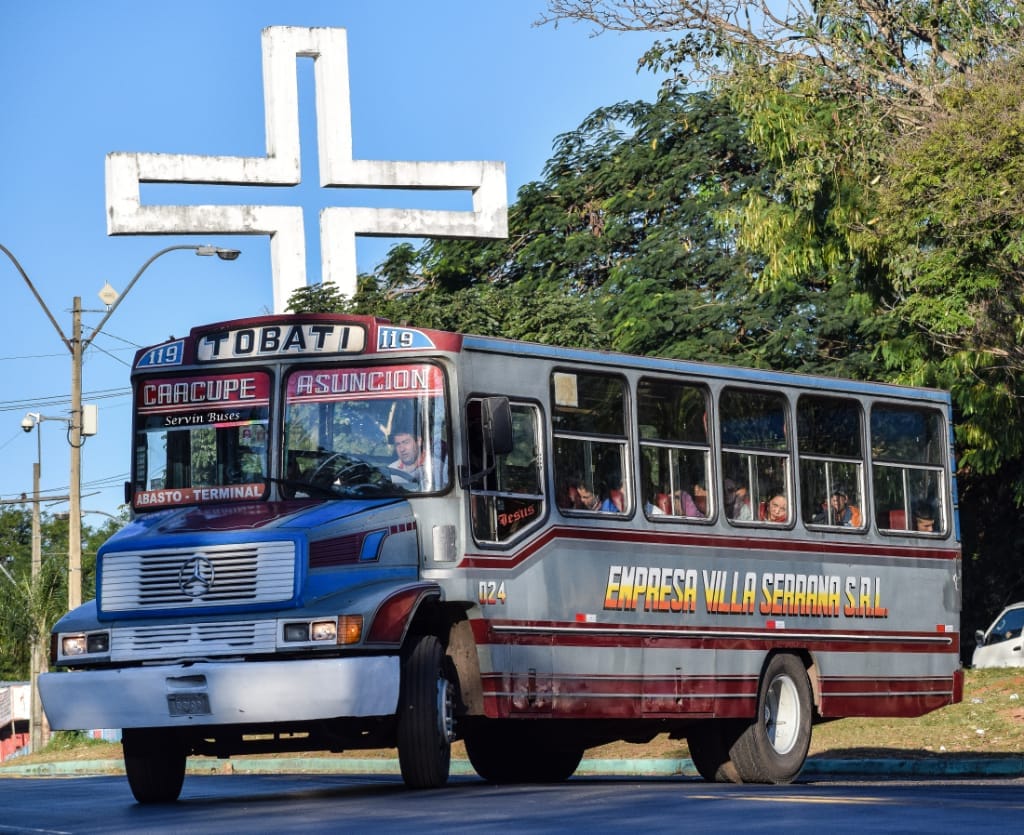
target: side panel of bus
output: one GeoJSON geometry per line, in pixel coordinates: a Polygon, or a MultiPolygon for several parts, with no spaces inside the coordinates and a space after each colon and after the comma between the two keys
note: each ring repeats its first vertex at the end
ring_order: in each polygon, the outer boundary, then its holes
{"type": "MultiPolygon", "coordinates": [[[[468,541],[458,568],[426,575],[443,579],[449,598],[476,601],[470,615],[479,654],[486,716],[626,720],[655,719],[750,718],[755,715],[762,672],[772,654],[791,653],[806,667],[819,717],[918,715],[959,699],[959,548],[950,523],[944,535],[924,538],[881,528],[891,523],[865,508],[866,521],[859,531],[814,528],[802,514],[781,527],[732,524],[723,511],[723,461],[717,432],[708,481],[716,497],[712,519],[666,521],[644,512],[633,402],[626,403],[629,420],[623,511],[605,514],[568,512],[555,505],[561,474],[552,458],[552,375],[574,373],[572,364],[484,353],[464,356],[461,381],[464,408],[474,395],[503,394],[539,416],[545,477],[543,499],[528,500],[529,519],[506,543],[468,541]]],[[[580,369],[620,376],[631,399],[644,372],[620,369],[611,361],[608,367],[580,369]]],[[[707,388],[713,411],[728,381],[709,377],[693,381],[707,388]]],[[[796,506],[800,488],[795,450],[788,450],[790,497],[796,506]]],[[[753,392],[774,390],[753,378],[738,384],[753,392]]],[[[843,392],[861,403],[866,417],[875,399],[843,392]]],[[[952,484],[940,499],[947,510],[952,504],[952,484]]],[[[787,393],[788,409],[794,409],[798,391],[787,393]]],[[[865,486],[872,462],[864,460],[865,486]]],[[[498,501],[515,507],[515,496],[498,501]]],[[[937,401],[922,404],[939,412],[937,401]]],[[[667,376],[653,369],[647,377],[667,376]]]]}

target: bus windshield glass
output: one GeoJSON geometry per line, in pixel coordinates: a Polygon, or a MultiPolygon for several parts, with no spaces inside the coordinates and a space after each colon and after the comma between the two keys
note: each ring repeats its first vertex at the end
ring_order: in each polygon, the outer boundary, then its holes
{"type": "Polygon", "coordinates": [[[243,373],[142,379],[135,390],[136,415],[133,505],[137,510],[201,503],[259,499],[265,495],[268,458],[267,432],[270,402],[270,377],[266,372],[250,371],[243,373]]]}
{"type": "Polygon", "coordinates": [[[294,496],[381,496],[439,492],[448,487],[447,431],[444,375],[440,368],[426,363],[358,367],[304,368],[293,370],[287,381],[283,433],[285,474],[281,482],[284,494],[294,496]]]}

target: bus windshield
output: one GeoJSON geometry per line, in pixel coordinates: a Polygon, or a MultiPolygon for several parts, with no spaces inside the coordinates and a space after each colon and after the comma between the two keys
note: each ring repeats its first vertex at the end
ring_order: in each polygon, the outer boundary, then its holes
{"type": "Polygon", "coordinates": [[[361,367],[303,368],[294,370],[287,379],[283,433],[285,474],[281,484],[286,496],[379,496],[438,492],[448,487],[447,435],[444,377],[440,368],[426,363],[361,367]]]}
{"type": "Polygon", "coordinates": [[[264,372],[252,371],[243,373],[142,379],[136,389],[136,419],[133,504],[137,510],[200,503],[259,499],[265,495],[268,458],[267,431],[270,403],[270,375],[264,372]]]}

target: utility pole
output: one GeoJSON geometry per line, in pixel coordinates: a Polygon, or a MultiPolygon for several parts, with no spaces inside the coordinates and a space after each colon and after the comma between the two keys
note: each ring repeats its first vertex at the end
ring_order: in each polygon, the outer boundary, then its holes
{"type": "Polygon", "coordinates": [[[30,616],[32,627],[32,638],[30,648],[30,740],[32,753],[40,753],[45,745],[43,727],[43,712],[38,683],[39,674],[48,668],[47,661],[43,652],[43,626],[39,613],[36,609],[38,594],[38,584],[42,567],[41,548],[40,496],[41,444],[41,433],[37,422],[36,429],[38,448],[37,459],[33,464],[33,495],[31,549],[31,583],[30,616]]]}
{"type": "Polygon", "coordinates": [[[82,402],[82,376],[83,350],[81,313],[81,297],[75,296],[73,300],[73,315],[71,349],[72,358],[71,381],[71,418],[69,427],[70,465],[68,551],[68,608],[71,612],[82,603],[81,540],[81,460],[83,411],[82,402]]]}

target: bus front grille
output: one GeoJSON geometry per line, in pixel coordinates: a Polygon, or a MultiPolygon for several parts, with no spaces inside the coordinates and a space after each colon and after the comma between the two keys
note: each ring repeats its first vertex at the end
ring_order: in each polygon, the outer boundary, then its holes
{"type": "Polygon", "coordinates": [[[103,612],[121,612],[163,609],[186,609],[214,606],[237,606],[287,601],[293,597],[295,580],[295,545],[290,541],[188,548],[168,549],[134,552],[107,552],[103,559],[98,603],[103,612]]]}

